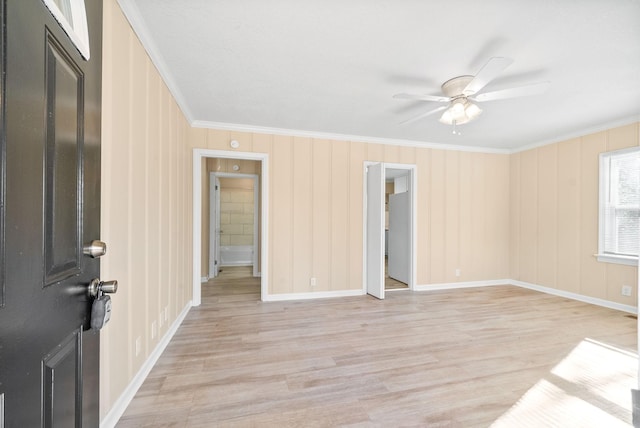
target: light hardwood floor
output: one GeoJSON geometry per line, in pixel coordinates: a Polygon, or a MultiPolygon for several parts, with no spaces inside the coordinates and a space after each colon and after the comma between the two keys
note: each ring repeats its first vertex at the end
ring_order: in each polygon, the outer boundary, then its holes
{"type": "Polygon", "coordinates": [[[193,308],[119,422],[118,427],[401,427],[610,427],[631,425],[631,388],[636,387],[636,320],[627,314],[511,286],[502,286],[444,291],[390,293],[383,302],[367,296],[306,301],[260,303],[258,281],[227,268],[218,279],[203,285],[203,305],[193,308]]]}

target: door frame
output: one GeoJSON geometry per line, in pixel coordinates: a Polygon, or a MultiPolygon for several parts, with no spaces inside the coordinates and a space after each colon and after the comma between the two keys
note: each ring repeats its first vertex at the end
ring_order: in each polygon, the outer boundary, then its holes
{"type": "MultiPolygon", "coordinates": [[[[367,218],[368,214],[367,203],[367,166],[381,163],[386,176],[386,169],[400,169],[408,171],[409,198],[410,228],[409,234],[410,238],[409,280],[408,287],[411,291],[415,289],[417,273],[417,190],[417,164],[390,163],[371,161],[364,161],[363,176],[363,272],[363,294],[367,294],[367,261],[368,257],[367,240],[367,218]]],[[[384,254],[384,242],[379,250],[384,254]]],[[[382,281],[384,282],[384,271],[382,281]]]]}
{"type": "Polygon", "coordinates": [[[219,193],[217,197],[212,196],[214,191],[211,185],[216,178],[232,178],[239,179],[244,178],[253,180],[253,201],[254,205],[253,216],[253,232],[254,238],[253,243],[252,266],[252,273],[255,278],[261,275],[258,269],[258,238],[259,229],[258,225],[259,219],[259,175],[255,174],[231,173],[223,172],[210,172],[210,192],[209,196],[210,200],[210,206],[209,233],[210,237],[209,252],[209,279],[216,276],[211,274],[216,272],[214,264],[214,252],[211,248],[219,248],[219,242],[216,242],[218,235],[211,232],[220,228],[220,206],[219,193]],[[215,219],[216,225],[213,224],[215,219]]]}
{"type": "Polygon", "coordinates": [[[217,277],[219,270],[219,264],[216,263],[219,255],[219,246],[218,232],[220,228],[220,193],[218,188],[219,186],[219,178],[212,171],[209,176],[209,249],[208,272],[207,278],[210,279],[217,277]]]}
{"type": "Polygon", "coordinates": [[[269,220],[268,215],[269,211],[268,174],[269,155],[265,153],[259,153],[206,149],[193,148],[193,171],[192,180],[193,186],[192,203],[193,243],[192,252],[193,256],[192,273],[192,306],[199,306],[202,300],[201,289],[202,251],[201,253],[202,237],[202,160],[206,158],[219,158],[261,161],[260,185],[261,205],[261,219],[260,223],[261,229],[260,262],[261,280],[261,301],[267,300],[268,292],[268,263],[269,257],[268,250],[269,246],[268,231],[269,220]]]}

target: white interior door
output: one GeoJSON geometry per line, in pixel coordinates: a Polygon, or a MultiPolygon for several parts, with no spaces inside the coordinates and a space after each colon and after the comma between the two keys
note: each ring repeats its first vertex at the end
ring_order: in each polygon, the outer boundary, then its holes
{"type": "Polygon", "coordinates": [[[366,248],[367,252],[366,259],[366,285],[367,293],[380,299],[384,299],[385,295],[384,280],[384,221],[385,217],[384,212],[384,180],[385,176],[383,163],[368,165],[366,176],[366,248]]]}
{"type": "Polygon", "coordinates": [[[402,193],[393,194],[389,196],[389,203],[388,264],[388,276],[402,282],[408,284],[409,280],[410,266],[410,223],[411,219],[410,214],[410,193],[406,191],[402,193]]]}
{"type": "Polygon", "coordinates": [[[220,260],[220,236],[221,232],[220,227],[220,179],[214,174],[210,174],[210,196],[209,200],[210,204],[210,222],[209,269],[209,276],[212,278],[217,277],[219,272],[220,260]]]}

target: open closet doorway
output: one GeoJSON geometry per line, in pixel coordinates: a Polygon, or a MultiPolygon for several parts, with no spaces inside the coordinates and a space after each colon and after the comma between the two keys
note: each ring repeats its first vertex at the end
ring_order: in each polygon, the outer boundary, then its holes
{"type": "Polygon", "coordinates": [[[416,255],[415,233],[416,229],[416,165],[365,162],[364,197],[364,269],[364,291],[380,299],[384,299],[386,291],[408,289],[413,289],[415,285],[416,255]]]}
{"type": "Polygon", "coordinates": [[[411,204],[409,188],[409,180],[410,170],[403,169],[385,168],[385,291],[408,289],[410,275],[411,239],[410,228],[411,218],[411,204]]]}

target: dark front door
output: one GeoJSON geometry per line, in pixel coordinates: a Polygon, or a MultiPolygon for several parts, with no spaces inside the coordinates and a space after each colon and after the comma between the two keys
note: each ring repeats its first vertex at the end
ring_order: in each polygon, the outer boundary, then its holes
{"type": "MultiPolygon", "coordinates": [[[[1,133],[2,151],[0,225],[0,427],[98,427],[99,333],[89,328],[92,298],[88,296],[87,287],[92,279],[99,277],[99,260],[83,255],[83,246],[94,239],[99,239],[100,222],[101,43],[102,21],[102,3],[98,0],[85,0],[91,59],[86,61],[42,0],[0,0],[2,51],[0,95],[2,128],[1,133]]],[[[59,9],[69,14],[75,0],[51,0],[59,9]]]]}

